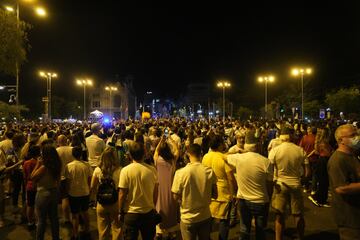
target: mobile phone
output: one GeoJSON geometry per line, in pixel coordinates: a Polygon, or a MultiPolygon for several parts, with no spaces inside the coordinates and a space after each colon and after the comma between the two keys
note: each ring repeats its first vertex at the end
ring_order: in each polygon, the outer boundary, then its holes
{"type": "Polygon", "coordinates": [[[167,129],[164,130],[164,134],[167,138],[169,134],[169,130],[167,129]]]}

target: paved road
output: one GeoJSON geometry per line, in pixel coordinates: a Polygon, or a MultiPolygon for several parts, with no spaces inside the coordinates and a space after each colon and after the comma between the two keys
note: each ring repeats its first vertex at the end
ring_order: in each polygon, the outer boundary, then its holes
{"type": "MultiPolygon", "coordinates": [[[[308,200],[306,195],[304,195],[305,207],[305,214],[306,226],[305,235],[307,240],[320,240],[324,239],[329,240],[339,240],[337,230],[331,212],[331,208],[320,208],[315,206],[308,200]]],[[[10,212],[6,211],[6,216],[8,225],[0,230],[0,240],[29,240],[34,239],[35,233],[27,231],[26,225],[19,225],[11,224],[11,217],[10,212]]],[[[293,239],[295,230],[295,226],[292,217],[288,217],[286,221],[286,239],[293,239]]],[[[90,209],[90,214],[92,239],[98,239],[97,234],[96,219],[95,210],[90,209]]],[[[268,224],[267,237],[269,240],[274,239],[274,214],[270,212],[268,224]]],[[[70,229],[63,226],[61,226],[61,236],[63,240],[69,240],[71,232],[70,229]]],[[[230,240],[238,239],[239,233],[239,225],[238,225],[231,229],[230,236],[230,240]]],[[[51,239],[50,231],[48,226],[45,239],[51,239]]],[[[212,232],[212,239],[217,239],[218,232],[212,232]]]]}

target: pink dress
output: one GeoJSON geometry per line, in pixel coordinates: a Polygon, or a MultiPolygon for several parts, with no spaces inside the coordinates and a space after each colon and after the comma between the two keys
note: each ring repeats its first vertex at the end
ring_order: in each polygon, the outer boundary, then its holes
{"type": "Polygon", "coordinates": [[[160,223],[160,229],[167,229],[177,225],[179,217],[179,207],[177,203],[172,196],[171,189],[172,184],[175,170],[173,165],[167,162],[160,156],[159,156],[156,162],[156,167],[158,174],[159,187],[158,196],[156,207],[157,212],[161,213],[162,219],[162,223],[160,223]]]}

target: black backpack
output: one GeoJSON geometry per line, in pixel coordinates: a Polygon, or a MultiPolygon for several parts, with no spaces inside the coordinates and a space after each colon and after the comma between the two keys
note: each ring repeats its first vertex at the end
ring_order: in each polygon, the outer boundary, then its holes
{"type": "Polygon", "coordinates": [[[97,201],[102,205],[110,205],[116,203],[118,199],[118,193],[117,188],[112,178],[106,177],[105,177],[101,179],[100,184],[98,188],[97,195],[97,201]]]}

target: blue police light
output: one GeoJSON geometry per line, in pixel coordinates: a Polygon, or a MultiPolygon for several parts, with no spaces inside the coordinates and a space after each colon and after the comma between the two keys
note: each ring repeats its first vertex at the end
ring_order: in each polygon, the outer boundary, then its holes
{"type": "Polygon", "coordinates": [[[110,122],[109,118],[104,118],[103,122],[106,124],[110,123],[110,122]]]}

